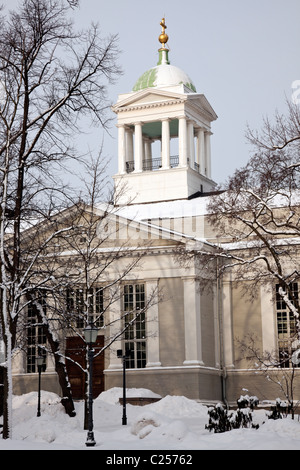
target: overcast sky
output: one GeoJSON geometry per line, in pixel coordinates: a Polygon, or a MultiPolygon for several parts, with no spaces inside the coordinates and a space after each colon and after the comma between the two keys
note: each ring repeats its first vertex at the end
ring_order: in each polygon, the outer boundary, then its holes
{"type": "MultiPolygon", "coordinates": [[[[286,98],[291,99],[293,82],[300,79],[300,0],[188,0],[150,0],[81,0],[81,8],[74,13],[78,25],[87,26],[93,21],[99,23],[105,36],[111,33],[119,35],[120,63],[124,71],[117,84],[109,89],[110,98],[114,104],[119,93],[130,92],[135,82],[143,72],[157,64],[159,44],[158,37],[161,31],[160,20],[165,15],[170,49],[169,58],[172,64],[184,70],[191,78],[199,93],[204,94],[218,115],[218,120],[212,123],[212,177],[219,184],[239,167],[245,164],[249,156],[249,147],[246,143],[245,134],[247,121],[252,128],[260,128],[263,116],[272,116],[276,108],[284,112],[286,98]]],[[[104,135],[104,153],[111,159],[110,174],[117,172],[117,134],[115,126],[116,117],[111,130],[112,136],[104,135]]],[[[85,143],[96,150],[104,132],[100,131],[83,137],[85,143]]],[[[7,4],[11,9],[17,0],[8,0],[7,4]]]]}

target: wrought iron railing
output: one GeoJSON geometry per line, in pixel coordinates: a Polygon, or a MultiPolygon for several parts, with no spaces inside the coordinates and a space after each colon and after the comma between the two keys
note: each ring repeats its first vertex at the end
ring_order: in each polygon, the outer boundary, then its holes
{"type": "Polygon", "coordinates": [[[126,164],[126,172],[129,173],[133,172],[134,170],[134,161],[127,161],[126,164]]]}
{"type": "MultiPolygon", "coordinates": [[[[154,171],[160,169],[162,166],[162,159],[160,158],[151,158],[153,159],[148,159],[143,161],[143,168],[142,166],[143,171],[154,171]]],[[[179,164],[179,155],[173,155],[175,156],[170,156],[170,167],[173,168],[177,167],[179,164]]],[[[132,161],[127,161],[126,164],[126,172],[129,173],[133,172],[135,168],[133,159],[132,161]]],[[[194,169],[195,171],[200,172],[200,166],[195,161],[194,163],[194,169]]],[[[188,161],[189,163],[189,158],[188,161]]]]}
{"type": "Polygon", "coordinates": [[[143,171],[151,171],[159,169],[162,165],[162,161],[161,158],[154,158],[152,159],[148,159],[143,161],[143,171]]]}
{"type": "Polygon", "coordinates": [[[171,168],[177,167],[179,164],[179,155],[174,155],[176,156],[170,156],[170,164],[171,168]]]}
{"type": "Polygon", "coordinates": [[[194,168],[199,174],[200,172],[200,167],[198,163],[194,162],[194,168]]]}

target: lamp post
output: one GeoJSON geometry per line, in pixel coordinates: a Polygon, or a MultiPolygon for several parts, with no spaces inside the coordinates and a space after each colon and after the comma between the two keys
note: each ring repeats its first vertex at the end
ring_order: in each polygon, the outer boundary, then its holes
{"type": "Polygon", "coordinates": [[[89,383],[88,406],[88,431],[87,435],[86,446],[94,446],[96,443],[94,438],[93,427],[93,386],[92,381],[93,373],[92,369],[93,365],[94,351],[93,345],[97,339],[98,329],[93,324],[89,324],[84,330],[84,334],[85,340],[88,345],[88,351],[89,373],[89,383]]]}
{"type": "Polygon", "coordinates": [[[120,350],[117,350],[117,356],[118,358],[122,358],[123,362],[123,408],[122,421],[122,425],[127,425],[126,406],[126,352],[124,355],[123,352],[120,348],[120,350]]]}
{"type": "Polygon", "coordinates": [[[36,359],[38,370],[39,377],[38,384],[38,404],[37,413],[37,417],[40,417],[41,415],[40,407],[41,391],[41,377],[42,367],[44,363],[44,357],[42,356],[38,356],[36,359]]]}

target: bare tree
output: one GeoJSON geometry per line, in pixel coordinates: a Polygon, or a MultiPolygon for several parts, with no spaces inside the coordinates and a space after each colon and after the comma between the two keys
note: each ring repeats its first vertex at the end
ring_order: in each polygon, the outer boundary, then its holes
{"type": "MultiPolygon", "coordinates": [[[[149,240],[132,241],[128,238],[120,236],[122,229],[120,220],[115,214],[115,207],[111,202],[111,197],[104,203],[103,183],[107,179],[100,156],[85,165],[88,170],[82,175],[86,186],[86,192],[82,192],[77,203],[28,229],[23,231],[21,249],[23,256],[22,272],[31,273],[22,292],[26,302],[20,305],[25,315],[19,319],[18,325],[17,346],[22,349],[24,342],[26,348],[26,329],[37,327],[44,331],[46,342],[38,347],[42,354],[49,354],[53,356],[63,395],[63,403],[69,415],[75,415],[71,389],[67,372],[69,361],[85,374],[86,396],[86,411],[88,411],[89,365],[87,360],[82,365],[82,357],[88,356],[88,349],[84,339],[83,330],[90,324],[96,325],[105,342],[97,352],[96,357],[103,354],[137,322],[146,325],[146,310],[161,299],[157,291],[148,292],[139,308],[128,311],[119,310],[123,295],[123,284],[127,282],[128,277],[133,280],[147,252],[146,246],[149,240]],[[78,336],[82,345],[82,356],[79,362],[68,356],[65,350],[65,337],[78,336]],[[28,307],[35,312],[28,320],[26,314],[28,307]],[[111,315],[116,305],[117,315],[111,315]]],[[[85,413],[86,421],[89,413],[85,413]]]]}
{"type": "Polygon", "coordinates": [[[118,52],[116,35],[102,40],[97,25],[93,25],[89,30],[76,33],[68,16],[70,5],[62,0],[24,0],[18,11],[11,12],[8,18],[1,17],[0,47],[0,199],[1,315],[1,321],[5,346],[5,363],[7,407],[4,414],[4,438],[11,436],[9,420],[11,413],[11,401],[8,397],[12,394],[11,357],[15,345],[16,333],[22,295],[28,292],[30,269],[22,272],[23,261],[21,247],[22,225],[35,218],[46,218],[64,203],[66,191],[64,185],[59,183],[58,177],[64,165],[69,165],[73,159],[80,159],[72,145],[72,135],[80,130],[80,118],[88,116],[98,125],[106,127],[108,123],[106,112],[108,108],[106,86],[119,75],[120,71],[116,64],[118,52]]]}
{"type": "Polygon", "coordinates": [[[290,358],[288,354],[284,353],[280,356],[278,356],[277,351],[266,351],[262,352],[257,345],[257,338],[251,334],[246,336],[243,340],[239,341],[242,354],[247,358],[250,364],[250,367],[255,369],[265,377],[267,381],[272,383],[283,396],[287,403],[286,411],[291,413],[293,420],[294,418],[295,412],[299,404],[299,400],[295,402],[294,395],[295,379],[297,378],[296,371],[299,362],[297,353],[297,360],[290,364],[290,358]],[[284,366],[288,363],[288,367],[284,366]]]}
{"type": "Polygon", "coordinates": [[[236,170],[233,176],[219,189],[219,193],[210,197],[208,221],[213,229],[215,239],[211,241],[210,250],[195,245],[185,257],[200,257],[202,265],[213,266],[217,271],[219,278],[227,273],[233,283],[244,289],[244,295],[256,296],[255,288],[263,284],[271,289],[274,295],[276,284],[277,288],[276,295],[287,307],[294,319],[296,338],[291,335],[290,342],[300,345],[300,308],[297,289],[293,288],[300,278],[299,262],[300,248],[300,201],[299,197],[300,169],[300,111],[296,105],[288,104],[288,110],[286,115],[275,114],[274,124],[267,118],[260,133],[248,130],[248,140],[254,147],[254,153],[245,167],[236,170]]]}
{"type": "Polygon", "coordinates": [[[255,281],[259,283],[269,280],[280,285],[279,291],[297,318],[299,313],[299,307],[292,288],[293,284],[299,277],[297,257],[299,250],[297,241],[300,234],[299,217],[300,213],[298,188],[300,180],[299,165],[300,143],[299,109],[290,103],[287,117],[275,115],[275,123],[273,127],[267,119],[260,134],[249,131],[248,137],[257,150],[245,167],[237,170],[224,186],[220,194],[211,198],[209,207],[210,221],[216,232],[216,237],[223,243],[219,244],[217,255],[225,261],[220,268],[223,273],[226,268],[236,272],[235,279],[255,281]],[[231,242],[226,245],[228,238],[231,242]]]}
{"type": "MultiPolygon", "coordinates": [[[[123,296],[123,284],[135,278],[137,270],[141,269],[143,260],[148,253],[147,246],[152,242],[143,239],[132,242],[129,238],[119,236],[122,230],[121,223],[115,212],[115,206],[111,203],[112,195],[104,203],[103,186],[106,179],[102,160],[98,157],[86,166],[87,170],[83,177],[86,184],[85,200],[83,193],[78,204],[73,207],[72,232],[62,233],[60,240],[62,247],[59,256],[63,257],[65,252],[68,252],[69,263],[63,263],[63,267],[59,269],[59,283],[63,290],[54,289],[51,294],[55,296],[55,316],[61,317],[63,328],[63,336],[68,335],[78,336],[83,340],[83,329],[90,324],[98,326],[103,335],[104,344],[98,351],[95,356],[103,355],[117,339],[123,338],[127,331],[137,322],[142,322],[145,328],[147,310],[155,303],[159,301],[161,297],[157,291],[149,292],[138,309],[124,311],[119,309],[123,296]],[[111,315],[117,305],[117,315],[111,315]]],[[[86,390],[85,399],[86,408],[85,419],[86,427],[88,416],[88,407],[89,373],[88,350],[86,346],[86,360],[84,369],[86,390]]],[[[57,253],[53,258],[61,266],[57,253]]],[[[115,191],[113,197],[114,201],[119,198],[115,191]]],[[[66,363],[72,359],[64,355],[66,363]]],[[[82,368],[80,364],[76,363],[77,367],[82,368]]],[[[123,221],[126,225],[129,221],[123,221]]]]}
{"type": "Polygon", "coordinates": [[[286,100],[287,109],[287,113],[280,113],[276,111],[273,120],[268,117],[264,118],[261,131],[253,130],[248,127],[246,135],[249,142],[253,145],[256,150],[270,150],[272,153],[289,147],[289,153],[291,152],[291,148],[294,150],[299,150],[300,132],[300,111],[299,104],[295,103],[292,101],[286,100]]]}

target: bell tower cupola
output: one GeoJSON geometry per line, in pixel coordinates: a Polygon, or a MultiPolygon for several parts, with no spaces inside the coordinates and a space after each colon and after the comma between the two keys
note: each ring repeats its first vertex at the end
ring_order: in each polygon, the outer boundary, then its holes
{"type": "Polygon", "coordinates": [[[211,155],[210,151],[211,123],[217,116],[204,95],[197,92],[193,82],[185,72],[170,63],[169,56],[167,28],[164,17],[160,23],[162,30],[158,38],[161,45],[157,65],[141,75],[129,93],[119,95],[117,102],[112,108],[117,115],[118,139],[118,172],[114,177],[116,191],[118,198],[115,202],[119,205],[167,201],[188,198],[200,192],[212,192],[217,184],[211,179],[211,155]]]}

